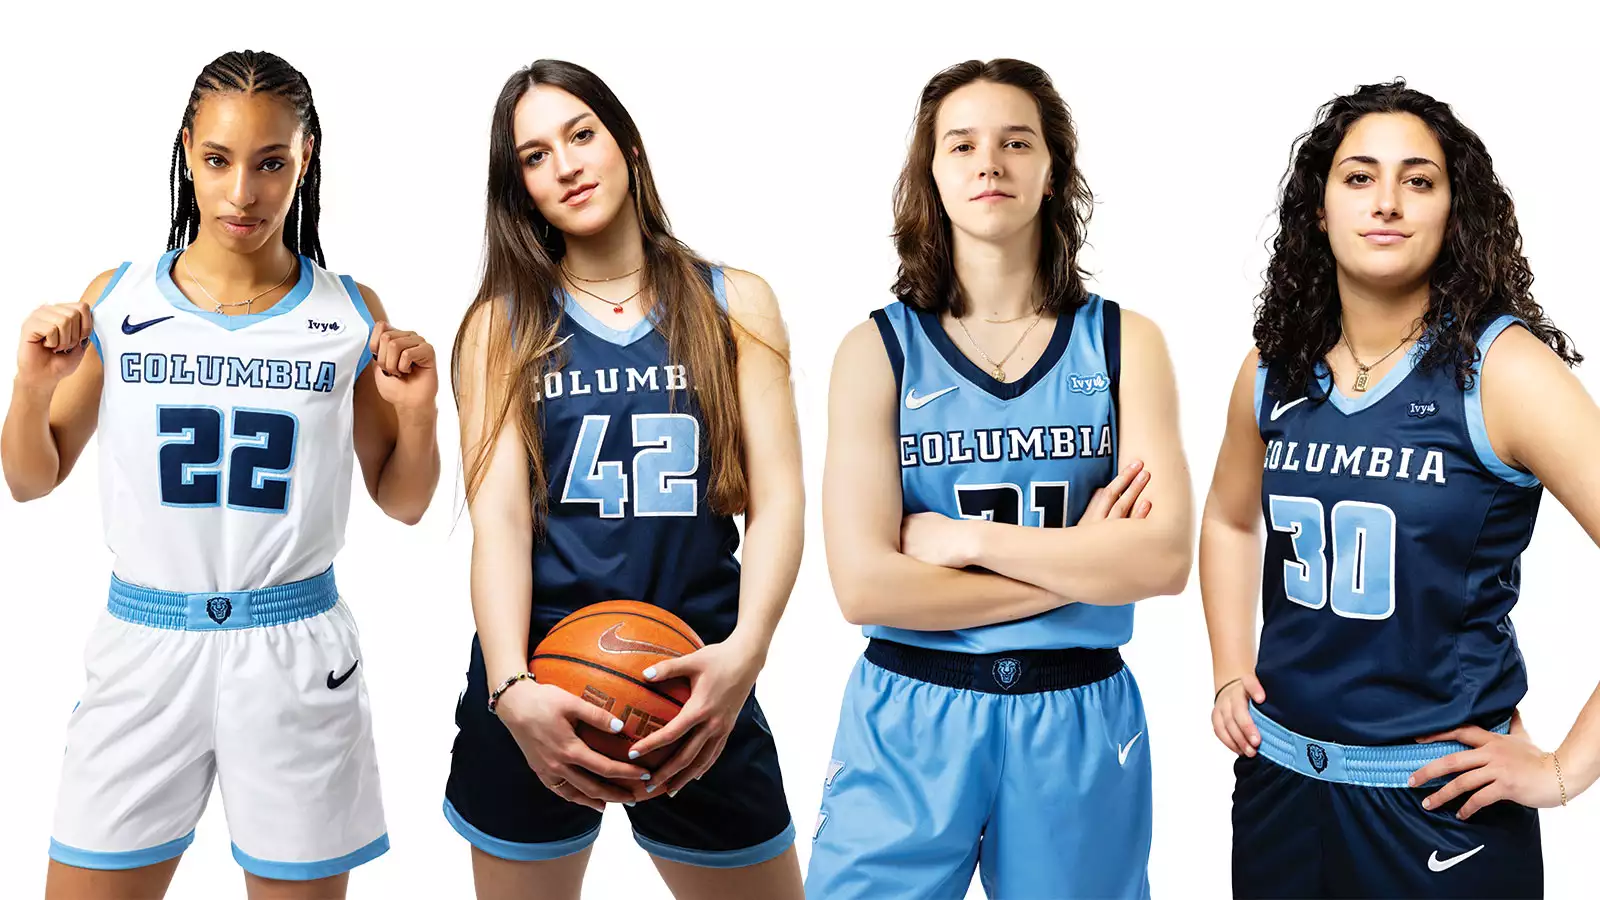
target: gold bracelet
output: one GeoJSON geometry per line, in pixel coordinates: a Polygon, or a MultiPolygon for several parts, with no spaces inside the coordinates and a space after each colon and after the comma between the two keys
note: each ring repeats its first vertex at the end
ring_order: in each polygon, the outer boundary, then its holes
{"type": "Polygon", "coordinates": [[[1549,755],[1553,761],[1560,789],[1560,800],[1561,806],[1565,807],[1568,803],[1568,799],[1559,759],[1553,750],[1549,755]]]}

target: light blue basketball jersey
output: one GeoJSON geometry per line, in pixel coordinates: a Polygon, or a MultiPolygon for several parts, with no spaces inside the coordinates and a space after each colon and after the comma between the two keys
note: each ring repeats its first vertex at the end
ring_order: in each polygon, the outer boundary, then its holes
{"type": "MultiPolygon", "coordinates": [[[[895,372],[899,401],[899,443],[904,513],[935,512],[954,518],[984,519],[1037,527],[1066,527],[1077,523],[1095,490],[1110,482],[1116,469],[1116,393],[1120,356],[1120,311],[1116,304],[1092,294],[1074,314],[1061,316],[1045,353],[1019,381],[1001,382],[967,358],[944,330],[937,315],[897,302],[873,313],[895,372]]],[[[953,631],[913,631],[881,626],[866,626],[866,635],[911,645],[973,653],[1076,647],[1103,648],[1120,646],[1132,637],[1133,606],[1105,607],[1071,603],[1024,620],[953,631]]]]}

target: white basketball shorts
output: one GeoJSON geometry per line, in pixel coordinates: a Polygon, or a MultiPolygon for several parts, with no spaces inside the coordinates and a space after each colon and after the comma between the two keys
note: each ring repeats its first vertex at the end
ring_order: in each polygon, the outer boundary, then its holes
{"type": "Polygon", "coordinates": [[[70,720],[50,857],[69,866],[128,870],[179,856],[191,841],[216,779],[220,785],[235,858],[245,870],[268,879],[307,880],[335,875],[375,858],[389,849],[356,624],[337,593],[331,569],[312,579],[254,591],[184,594],[135,587],[113,577],[110,601],[87,645],[87,687],[70,720]]]}

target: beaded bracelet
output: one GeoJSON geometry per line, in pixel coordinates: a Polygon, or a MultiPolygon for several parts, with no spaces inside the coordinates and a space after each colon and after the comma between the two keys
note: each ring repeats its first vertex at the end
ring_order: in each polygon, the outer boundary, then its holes
{"type": "Polygon", "coordinates": [[[520,681],[526,680],[533,681],[534,675],[525,671],[509,677],[491,692],[487,705],[490,714],[496,714],[497,706],[501,697],[511,686],[520,681]]]}

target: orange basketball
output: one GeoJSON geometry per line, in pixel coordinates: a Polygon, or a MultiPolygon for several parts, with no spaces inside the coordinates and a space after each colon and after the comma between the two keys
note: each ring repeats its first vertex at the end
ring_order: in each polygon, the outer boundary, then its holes
{"type": "MultiPolygon", "coordinates": [[[[683,656],[705,645],[690,627],[677,616],[651,604],[627,600],[611,600],[581,608],[555,624],[536,648],[529,667],[538,682],[555,685],[609,712],[625,724],[621,732],[613,735],[579,722],[576,732],[590,747],[611,758],[627,762],[630,745],[669,723],[691,696],[688,679],[676,678],[660,682],[646,682],[642,671],[664,659],[683,656]]],[[[634,762],[653,769],[668,759],[675,748],[667,746],[634,762]]]]}

